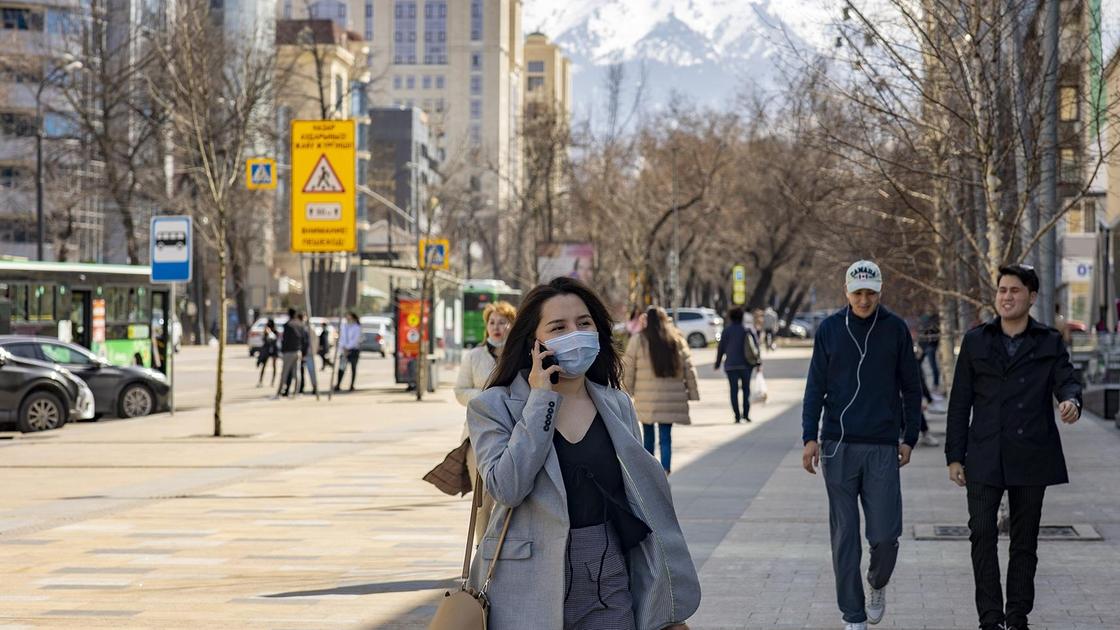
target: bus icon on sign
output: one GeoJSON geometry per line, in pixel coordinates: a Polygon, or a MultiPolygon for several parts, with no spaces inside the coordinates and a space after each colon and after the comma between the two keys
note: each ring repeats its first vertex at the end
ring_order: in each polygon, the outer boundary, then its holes
{"type": "Polygon", "coordinates": [[[157,232],[156,245],[157,249],[161,250],[173,247],[181,250],[186,248],[187,244],[187,236],[185,232],[179,231],[173,231],[169,232],[157,232]]]}

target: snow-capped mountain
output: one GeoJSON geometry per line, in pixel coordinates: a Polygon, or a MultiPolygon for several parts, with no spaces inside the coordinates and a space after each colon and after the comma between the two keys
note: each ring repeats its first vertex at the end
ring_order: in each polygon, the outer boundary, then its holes
{"type": "Polygon", "coordinates": [[[646,71],[648,100],[655,107],[666,102],[675,90],[696,103],[727,107],[738,93],[774,87],[783,79],[778,59],[793,47],[806,49],[818,46],[824,41],[831,0],[564,0],[525,0],[523,25],[528,32],[541,31],[563,47],[574,64],[575,108],[581,114],[602,106],[606,69],[611,63],[624,62],[632,86],[643,65],[646,71]]]}

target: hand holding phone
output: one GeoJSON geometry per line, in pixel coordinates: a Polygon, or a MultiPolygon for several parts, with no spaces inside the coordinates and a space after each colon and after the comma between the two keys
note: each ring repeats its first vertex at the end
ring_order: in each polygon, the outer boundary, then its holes
{"type": "Polygon", "coordinates": [[[536,342],[531,352],[532,356],[532,366],[529,378],[531,388],[551,390],[551,386],[558,383],[560,367],[554,355],[541,342],[536,342]]]}

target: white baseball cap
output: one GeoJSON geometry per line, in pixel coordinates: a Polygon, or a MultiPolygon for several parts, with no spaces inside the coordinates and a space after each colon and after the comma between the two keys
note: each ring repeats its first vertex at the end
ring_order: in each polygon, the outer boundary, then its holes
{"type": "Polygon", "coordinates": [[[868,289],[877,293],[881,292],[882,284],[882,275],[879,267],[874,262],[866,260],[861,260],[852,264],[848,269],[845,277],[847,292],[852,293],[862,289],[868,289]]]}

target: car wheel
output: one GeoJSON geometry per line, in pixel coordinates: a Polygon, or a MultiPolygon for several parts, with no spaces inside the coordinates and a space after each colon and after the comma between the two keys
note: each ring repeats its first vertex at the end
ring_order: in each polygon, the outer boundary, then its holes
{"type": "Polygon", "coordinates": [[[688,335],[687,340],[690,347],[695,348],[702,348],[707,346],[707,342],[703,334],[698,332],[695,332],[688,335]]]}
{"type": "Polygon", "coordinates": [[[68,415],[68,410],[56,395],[46,392],[34,392],[25,398],[20,408],[20,413],[17,421],[19,430],[25,433],[49,430],[58,428],[66,422],[68,415]]]}
{"type": "Polygon", "coordinates": [[[118,415],[123,418],[130,418],[149,415],[155,409],[154,396],[148,388],[141,384],[133,384],[126,387],[120,396],[118,407],[118,415]]]}

